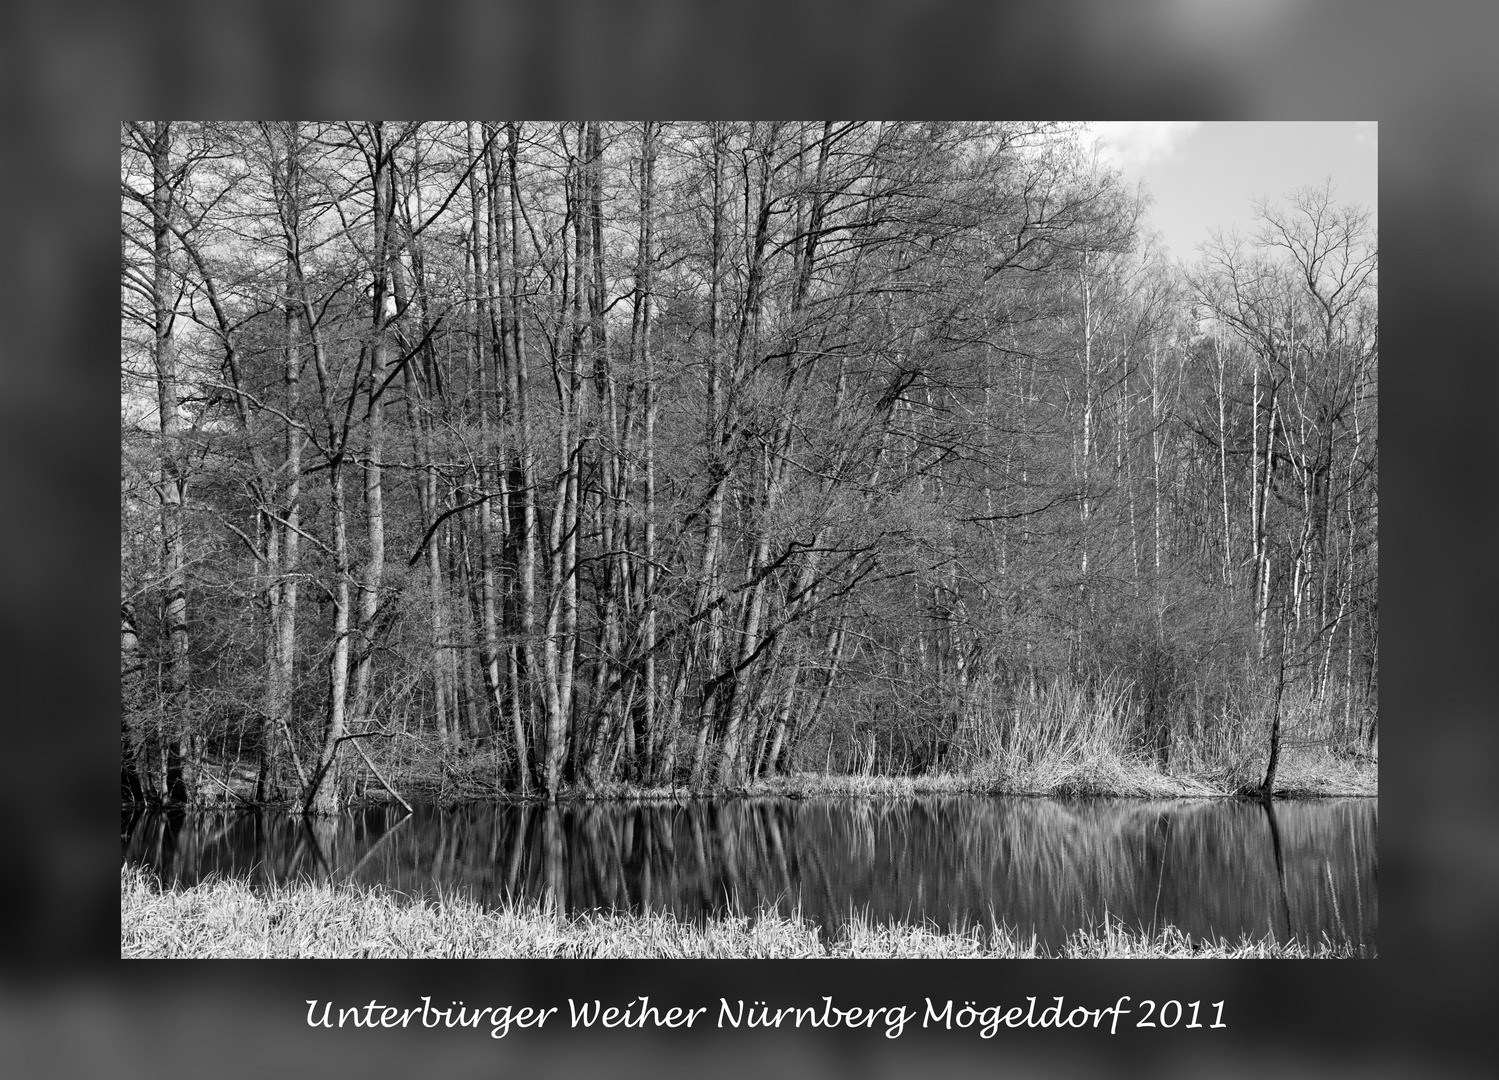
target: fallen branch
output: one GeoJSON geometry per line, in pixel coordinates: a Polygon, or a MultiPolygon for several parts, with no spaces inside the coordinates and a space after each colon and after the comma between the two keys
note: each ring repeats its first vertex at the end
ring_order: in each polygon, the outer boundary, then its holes
{"type": "Polygon", "coordinates": [[[412,812],[412,807],[401,795],[375,765],[371,758],[358,742],[353,742],[354,747],[359,753],[379,781],[385,788],[408,812],[412,812]]]}

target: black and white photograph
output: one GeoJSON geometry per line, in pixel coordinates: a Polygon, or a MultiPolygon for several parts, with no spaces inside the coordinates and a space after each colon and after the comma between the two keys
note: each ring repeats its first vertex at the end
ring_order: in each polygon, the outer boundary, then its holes
{"type": "MultiPolygon", "coordinates": [[[[153,121],[120,122],[120,954],[121,958],[1374,959],[1379,955],[1379,126],[1376,122],[738,121],[153,121]]],[[[1175,1002],[1174,1023],[1213,1024],[1205,1002],[1175,1002]]]]}
{"type": "Polygon", "coordinates": [[[900,1080],[1020,1077],[1477,1077],[1492,1071],[1499,990],[1499,634],[1499,408],[1493,325],[1499,222],[1495,13],[1476,1],[1156,0],[1015,5],[929,0],[740,5],[627,2],[115,5],[18,1],[3,20],[7,256],[0,264],[0,636],[7,656],[0,1072],[27,1077],[552,1077],[900,1080]]]}

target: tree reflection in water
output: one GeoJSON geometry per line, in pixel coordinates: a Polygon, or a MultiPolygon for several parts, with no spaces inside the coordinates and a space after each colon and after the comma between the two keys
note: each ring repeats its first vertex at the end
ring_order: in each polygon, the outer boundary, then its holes
{"type": "Polygon", "coordinates": [[[167,882],[191,884],[213,873],[264,883],[302,880],[379,884],[415,896],[460,893],[490,904],[541,901],[568,913],[591,909],[671,912],[689,920],[727,911],[795,911],[833,931],[855,912],[877,921],[927,922],[943,928],[1003,923],[1052,946],[1108,917],[1145,929],[1171,924],[1198,938],[1266,934],[1315,944],[1324,937],[1373,949],[1377,920],[1377,804],[1370,799],[1287,802],[1081,800],[937,796],[898,800],[740,799],[655,803],[584,803],[553,806],[476,804],[453,808],[369,809],[315,822],[275,812],[146,814],[124,821],[125,860],[150,866],[167,882]]]}

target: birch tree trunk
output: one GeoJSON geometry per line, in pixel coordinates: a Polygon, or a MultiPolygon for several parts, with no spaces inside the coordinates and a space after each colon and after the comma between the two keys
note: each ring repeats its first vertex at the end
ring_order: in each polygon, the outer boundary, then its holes
{"type": "Polygon", "coordinates": [[[1215,333],[1213,343],[1216,368],[1219,427],[1218,437],[1223,535],[1222,578],[1226,587],[1232,592],[1233,584],[1228,471],[1227,466],[1227,441],[1226,374],[1227,360],[1223,353],[1221,339],[1215,333]]]}
{"type": "Polygon", "coordinates": [[[367,444],[363,466],[363,489],[368,527],[368,549],[359,584],[358,639],[352,720],[360,723],[370,719],[374,654],[385,557],[385,527],[383,473],[384,435],[384,400],[388,325],[396,315],[396,296],[391,287],[389,262],[392,256],[392,228],[394,217],[394,151],[382,121],[367,128],[375,157],[372,196],[375,234],[371,265],[374,276],[372,302],[373,313],[368,382],[367,444]]]}

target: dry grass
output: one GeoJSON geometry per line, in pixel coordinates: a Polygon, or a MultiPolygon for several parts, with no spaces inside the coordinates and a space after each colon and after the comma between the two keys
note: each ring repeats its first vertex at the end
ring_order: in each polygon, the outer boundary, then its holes
{"type": "Polygon", "coordinates": [[[1061,949],[1049,952],[1035,940],[998,927],[943,930],[931,926],[877,925],[857,917],[833,940],[825,940],[820,929],[802,918],[766,912],[753,916],[720,916],[697,925],[666,914],[584,913],[566,917],[542,905],[513,905],[491,911],[462,898],[422,903],[388,891],[300,884],[255,891],[241,881],[215,880],[189,888],[165,889],[141,870],[127,867],[121,874],[121,958],[863,958],[1331,958],[1351,955],[1347,949],[1278,945],[1271,939],[1202,944],[1169,927],[1156,934],[1139,934],[1115,924],[1075,935],[1061,949]]]}
{"type": "MultiPolygon", "coordinates": [[[[1140,718],[1136,698],[1125,680],[1111,677],[1092,685],[1060,681],[1033,685],[1015,697],[1009,715],[992,717],[973,749],[976,774],[991,776],[994,789],[1016,794],[1148,797],[1233,795],[1259,786],[1268,759],[1271,700],[1248,697],[1210,716],[1200,708],[1171,716],[1169,769],[1164,771],[1153,750],[1140,746],[1140,732],[1148,727],[1140,718]]],[[[1349,743],[1331,708],[1301,692],[1286,694],[1281,704],[1283,742],[1275,789],[1300,796],[1376,795],[1378,762],[1335,753],[1333,748],[1349,743]]]]}
{"type": "Polygon", "coordinates": [[[1008,775],[996,767],[980,767],[968,773],[945,773],[908,776],[791,774],[757,781],[748,786],[747,794],[816,797],[894,798],[936,794],[969,794],[1065,796],[1115,796],[1148,798],[1211,797],[1229,793],[1191,778],[1164,775],[1135,762],[1100,760],[1050,768],[1034,768],[1022,776],[1008,775]]]}

